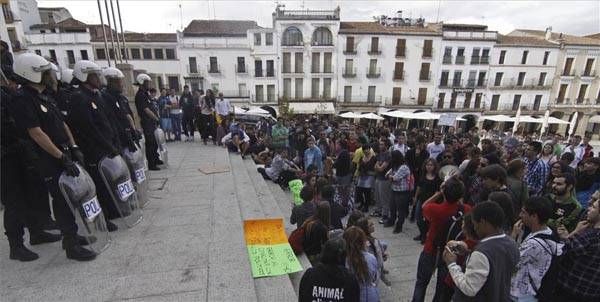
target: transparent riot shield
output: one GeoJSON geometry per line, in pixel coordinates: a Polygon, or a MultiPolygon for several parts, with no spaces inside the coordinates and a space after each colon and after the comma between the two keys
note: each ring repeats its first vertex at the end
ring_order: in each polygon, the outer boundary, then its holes
{"type": "Polygon", "coordinates": [[[141,222],[143,217],[134,185],[132,181],[131,175],[126,163],[121,156],[116,156],[112,158],[106,156],[99,162],[98,166],[99,172],[110,193],[113,202],[119,214],[126,226],[130,228],[141,222]]]}
{"type": "Polygon", "coordinates": [[[134,152],[132,152],[126,147],[123,152],[123,156],[131,173],[131,177],[134,183],[134,184],[140,205],[143,209],[146,206],[149,200],[148,193],[148,181],[146,177],[146,173],[145,160],[143,155],[140,149],[138,149],[134,152]]]}
{"type": "Polygon", "coordinates": [[[158,151],[160,160],[162,160],[164,164],[164,165],[168,167],[168,153],[165,134],[163,130],[161,128],[157,128],[154,133],[155,138],[158,145],[158,151]]]}
{"type": "Polygon", "coordinates": [[[96,189],[93,181],[90,176],[81,166],[77,165],[80,173],[77,177],[68,176],[63,172],[58,181],[59,188],[73,214],[78,230],[78,234],[86,238],[90,249],[99,254],[110,246],[110,238],[102,210],[96,195],[96,189]]]}

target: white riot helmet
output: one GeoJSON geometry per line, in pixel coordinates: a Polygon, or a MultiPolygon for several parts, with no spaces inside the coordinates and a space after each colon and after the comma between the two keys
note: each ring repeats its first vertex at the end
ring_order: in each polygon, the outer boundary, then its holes
{"type": "Polygon", "coordinates": [[[120,78],[120,79],[124,78],[124,74],[118,69],[113,67],[107,67],[109,68],[105,68],[102,73],[105,78],[120,78]]]}
{"type": "Polygon", "coordinates": [[[50,63],[42,57],[36,54],[32,53],[23,53],[15,56],[13,68],[13,72],[17,75],[31,82],[36,83],[41,83],[42,79],[42,75],[45,71],[53,69],[50,63]]]}
{"type": "Polygon", "coordinates": [[[69,84],[70,84],[73,78],[73,70],[71,69],[65,68],[61,70],[60,80],[64,83],[69,84]]]}
{"type": "Polygon", "coordinates": [[[50,62],[52,69],[54,72],[56,76],[57,81],[60,81],[61,79],[61,74],[60,70],[57,65],[53,64],[55,63],[50,62]]]}
{"type": "Polygon", "coordinates": [[[145,81],[151,81],[151,77],[146,74],[142,73],[138,75],[137,74],[136,80],[136,84],[139,85],[143,85],[145,81]]]}
{"type": "Polygon", "coordinates": [[[99,75],[101,75],[102,74],[101,69],[98,65],[93,62],[86,60],[82,60],[77,62],[76,62],[73,68],[73,77],[80,81],[81,82],[86,82],[89,74],[91,74],[95,73],[99,75]]]}

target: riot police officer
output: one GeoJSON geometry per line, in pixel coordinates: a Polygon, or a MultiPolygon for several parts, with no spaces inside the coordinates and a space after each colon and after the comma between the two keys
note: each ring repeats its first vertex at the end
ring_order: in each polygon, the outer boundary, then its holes
{"type": "Polygon", "coordinates": [[[161,170],[156,166],[162,163],[159,159],[157,151],[158,151],[158,145],[154,135],[159,119],[157,114],[152,109],[152,102],[148,91],[151,83],[151,78],[146,74],[139,74],[136,78],[136,83],[139,87],[135,97],[135,103],[138,114],[140,117],[142,127],[144,135],[146,148],[145,149],[149,170],[161,170]]]}
{"type": "Polygon", "coordinates": [[[124,77],[123,73],[118,69],[113,67],[104,68],[103,72],[102,72],[107,84],[106,88],[102,90],[102,96],[108,108],[112,113],[109,117],[113,119],[116,127],[121,145],[120,144],[120,149],[128,148],[130,152],[135,152],[137,149],[135,142],[139,140],[130,111],[127,98],[122,95],[123,89],[123,85],[122,80],[124,77]]]}
{"type": "Polygon", "coordinates": [[[70,95],[68,118],[74,135],[78,142],[85,157],[85,165],[96,186],[97,196],[104,213],[109,231],[115,231],[118,227],[109,220],[119,218],[119,213],[112,200],[109,190],[100,175],[97,164],[105,157],[113,157],[120,154],[119,146],[120,146],[119,138],[113,124],[109,118],[110,111],[99,91],[101,87],[101,68],[91,61],[81,60],[74,65],[73,76],[73,82],[78,83],[79,87],[70,95]]]}
{"type": "Polygon", "coordinates": [[[40,56],[30,53],[26,53],[15,57],[14,72],[22,82],[23,86],[15,96],[15,100],[9,108],[19,129],[26,132],[35,143],[35,147],[39,158],[37,165],[46,182],[47,188],[53,199],[53,208],[56,219],[63,236],[63,245],[65,249],[67,258],[82,261],[93,260],[97,255],[93,252],[81,246],[86,244],[87,240],[77,235],[77,227],[72,213],[58,187],[58,180],[63,172],[74,177],[79,174],[79,170],[72,160],[71,155],[81,160],[81,153],[78,149],[68,126],[64,123],[62,115],[52,99],[47,95],[41,93],[47,88],[55,85],[56,79],[49,62],[40,56]]]}

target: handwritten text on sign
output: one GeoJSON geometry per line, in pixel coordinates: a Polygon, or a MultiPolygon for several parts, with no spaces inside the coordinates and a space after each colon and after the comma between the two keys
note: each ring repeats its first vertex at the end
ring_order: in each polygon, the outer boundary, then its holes
{"type": "Polygon", "coordinates": [[[283,244],[269,245],[247,245],[248,249],[253,277],[257,278],[261,277],[281,275],[297,272],[303,270],[288,242],[283,244]]]}

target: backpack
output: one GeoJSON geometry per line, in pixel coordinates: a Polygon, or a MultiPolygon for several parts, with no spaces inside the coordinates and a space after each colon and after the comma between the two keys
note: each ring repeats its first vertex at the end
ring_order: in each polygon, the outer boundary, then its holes
{"type": "MultiPolygon", "coordinates": [[[[531,237],[540,244],[544,250],[552,256],[552,259],[549,267],[543,277],[539,288],[532,287],[536,293],[536,297],[540,302],[551,301],[555,298],[554,295],[555,290],[558,286],[557,281],[559,277],[559,264],[563,258],[563,255],[558,255],[558,248],[554,251],[549,250],[546,244],[542,244],[540,241],[534,238],[538,238],[544,240],[551,240],[556,242],[560,241],[555,234],[554,230],[552,235],[544,234],[536,234],[535,236],[531,237]]],[[[529,281],[533,284],[532,276],[529,276],[529,281]]]]}
{"type": "Polygon", "coordinates": [[[459,240],[462,235],[462,224],[465,212],[463,204],[459,204],[456,213],[448,218],[444,225],[442,229],[443,231],[438,233],[434,238],[433,243],[435,249],[438,253],[438,260],[440,260],[443,251],[447,243],[452,240],[459,240]]]}
{"type": "Polygon", "coordinates": [[[303,244],[305,236],[305,232],[304,225],[300,227],[299,227],[295,230],[289,235],[288,241],[293,250],[296,255],[302,254],[303,252],[303,244]]]}

